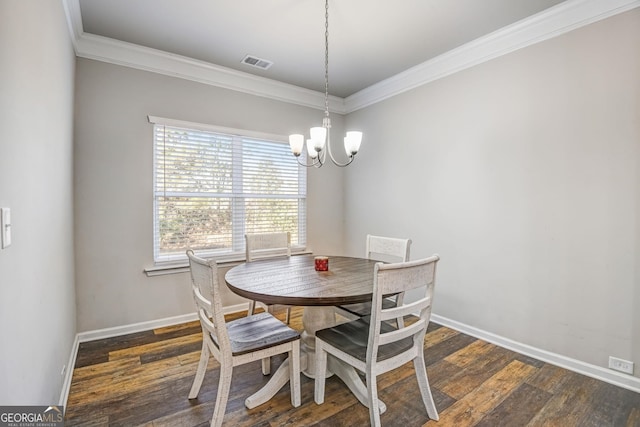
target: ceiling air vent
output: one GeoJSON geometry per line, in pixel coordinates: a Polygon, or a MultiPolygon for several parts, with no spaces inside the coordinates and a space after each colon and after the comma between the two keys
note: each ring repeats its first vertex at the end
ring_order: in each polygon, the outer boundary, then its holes
{"type": "Polygon", "coordinates": [[[241,62],[248,65],[265,70],[269,68],[273,65],[273,62],[263,59],[255,57],[256,56],[247,55],[241,62]]]}

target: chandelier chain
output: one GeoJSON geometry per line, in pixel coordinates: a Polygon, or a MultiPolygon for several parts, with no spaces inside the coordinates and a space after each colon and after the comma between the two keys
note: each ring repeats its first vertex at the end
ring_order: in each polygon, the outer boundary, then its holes
{"type": "Polygon", "coordinates": [[[329,56],[329,47],[328,16],[329,2],[326,0],[325,3],[325,116],[329,118],[329,94],[328,90],[329,80],[329,70],[328,66],[329,56]]]}

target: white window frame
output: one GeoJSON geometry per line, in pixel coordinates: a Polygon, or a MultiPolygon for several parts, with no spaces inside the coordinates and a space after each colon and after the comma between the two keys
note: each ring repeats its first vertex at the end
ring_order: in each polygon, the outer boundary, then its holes
{"type": "MultiPolygon", "coordinates": [[[[197,252],[200,256],[214,258],[221,262],[243,260],[245,256],[244,225],[244,196],[251,196],[242,192],[242,163],[233,161],[232,185],[233,189],[231,195],[227,194],[224,196],[232,198],[232,223],[237,225],[232,229],[232,250],[212,251],[201,250],[197,252]]],[[[229,137],[233,137],[233,159],[242,159],[243,139],[249,138],[269,142],[288,144],[288,140],[286,136],[265,133],[198,123],[153,116],[148,116],[149,122],[155,126],[165,126],[223,134],[229,137]]],[[[154,131],[153,136],[153,205],[153,251],[154,267],[181,265],[187,260],[186,254],[177,254],[170,256],[159,256],[159,241],[160,237],[159,220],[158,192],[156,182],[157,177],[156,150],[156,137],[154,131]]],[[[307,174],[305,166],[298,166],[299,177],[298,181],[299,191],[297,195],[282,195],[274,196],[280,199],[285,198],[298,199],[299,203],[298,218],[298,243],[291,247],[293,252],[302,252],[306,250],[306,216],[307,174]]]]}

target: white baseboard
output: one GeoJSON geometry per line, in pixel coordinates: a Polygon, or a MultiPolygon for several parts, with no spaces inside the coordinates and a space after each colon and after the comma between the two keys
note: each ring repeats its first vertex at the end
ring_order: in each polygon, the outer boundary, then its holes
{"type": "MultiPolygon", "coordinates": [[[[175,316],[151,321],[141,322],[133,324],[77,333],[71,351],[64,380],[62,386],[59,402],[59,404],[66,407],[75,364],[80,343],[118,336],[160,328],[197,320],[196,312],[183,315],[175,316]]],[[[229,314],[241,311],[247,310],[249,302],[224,307],[224,314],[229,314]]]]}
{"type": "Polygon", "coordinates": [[[595,365],[527,345],[462,323],[436,314],[432,314],[431,318],[434,322],[466,334],[548,363],[627,389],[636,392],[640,393],[640,378],[608,369],[595,365]]]}
{"type": "Polygon", "coordinates": [[[78,334],[76,334],[71,350],[68,362],[66,366],[66,370],[62,386],[62,388],[58,404],[66,408],[69,391],[73,374],[73,368],[75,365],[78,350],[79,346],[79,338],[78,334]]]}
{"type": "MultiPolygon", "coordinates": [[[[558,354],[530,346],[462,323],[433,313],[431,319],[436,323],[505,348],[572,371],[636,392],[640,393],[640,378],[617,372],[558,354]]],[[[97,330],[78,333],[72,347],[65,377],[62,387],[59,404],[66,406],[78,350],[80,343],[170,326],[196,320],[196,313],[191,313],[173,317],[97,330]]],[[[248,309],[248,302],[223,308],[226,315],[248,309]]]]}
{"type": "MultiPolygon", "coordinates": [[[[132,324],[78,333],[80,343],[140,332],[179,324],[197,320],[196,312],[187,314],[149,321],[132,324]]],[[[248,303],[242,303],[231,306],[224,307],[224,314],[228,314],[246,310],[248,307],[248,303]]]]}

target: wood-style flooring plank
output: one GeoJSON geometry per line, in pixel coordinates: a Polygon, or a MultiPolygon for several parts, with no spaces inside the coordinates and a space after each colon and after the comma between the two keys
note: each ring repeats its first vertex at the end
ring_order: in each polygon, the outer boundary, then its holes
{"type": "Polygon", "coordinates": [[[551,397],[551,394],[530,385],[525,382],[515,389],[502,403],[485,415],[475,427],[509,427],[526,426],[531,420],[544,406],[551,397]]]}
{"type": "MultiPolygon", "coordinates": [[[[141,344],[134,347],[126,348],[115,350],[109,352],[109,361],[134,357],[146,356],[157,353],[169,351],[174,348],[184,346],[196,343],[198,348],[202,341],[201,333],[192,334],[183,336],[179,336],[167,339],[141,344]]],[[[196,350],[188,350],[192,352],[196,350]]]]}
{"type": "Polygon", "coordinates": [[[425,348],[430,348],[442,342],[459,334],[459,332],[452,329],[441,327],[430,332],[429,329],[425,337],[425,348]]]}
{"type": "Polygon", "coordinates": [[[499,405],[538,368],[514,360],[501,370],[478,386],[473,392],[469,393],[441,413],[439,421],[430,421],[425,424],[428,426],[453,426],[458,427],[473,426],[482,420],[484,416],[499,405]]]}
{"type": "Polygon", "coordinates": [[[570,373],[568,378],[562,390],[549,399],[547,403],[532,420],[530,425],[551,426],[557,425],[570,426],[580,426],[579,422],[588,411],[598,384],[598,380],[574,373],[570,373]]]}
{"type": "Polygon", "coordinates": [[[638,407],[634,407],[628,417],[625,424],[623,424],[627,427],[639,427],[640,425],[640,408],[638,407]]]}
{"type": "MultiPolygon", "coordinates": [[[[451,377],[447,378],[443,381],[434,384],[434,386],[455,399],[460,399],[475,390],[485,381],[504,368],[513,361],[510,352],[505,349],[491,344],[483,346],[474,345],[482,341],[479,340],[465,348],[469,347],[472,358],[465,358],[463,368],[451,377]],[[477,352],[480,348],[484,351],[481,353],[477,352]]],[[[457,353],[464,353],[464,349],[457,351],[457,353]]],[[[444,359],[450,362],[449,358],[444,359]]],[[[454,360],[458,360],[457,356],[454,360]]]]}

